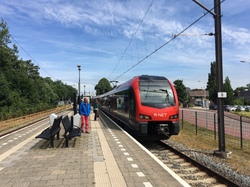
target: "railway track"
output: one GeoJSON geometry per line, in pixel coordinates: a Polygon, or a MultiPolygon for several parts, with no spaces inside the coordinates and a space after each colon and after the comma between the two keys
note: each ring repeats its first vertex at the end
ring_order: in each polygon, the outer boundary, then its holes
{"type": "Polygon", "coordinates": [[[225,187],[229,186],[232,187],[239,187],[241,186],[223,176],[212,170],[200,163],[191,158],[179,151],[166,144],[166,143],[162,141],[158,141],[156,142],[143,142],[142,144],[150,151],[159,159],[170,168],[178,175],[187,182],[190,186],[201,187],[225,187]]]}
{"type": "MultiPolygon", "coordinates": [[[[222,175],[214,171],[179,151],[173,148],[162,141],[155,142],[139,142],[150,151],[159,159],[164,163],[191,186],[202,187],[227,187],[225,186],[234,187],[241,187],[238,184],[223,176],[230,176],[243,186],[249,186],[248,179],[245,180],[243,175],[239,176],[240,175],[229,169],[224,165],[215,163],[216,169],[219,168],[219,171],[223,173],[222,175]],[[223,170],[220,168],[223,167],[223,170]]],[[[191,152],[197,152],[196,150],[192,150],[191,152]]],[[[201,157],[204,155],[200,154],[198,155],[201,157]]],[[[212,164],[214,163],[210,161],[212,164]]],[[[116,124],[119,126],[121,125],[116,124]]]]}
{"type": "MultiPolygon", "coordinates": [[[[29,126],[35,123],[42,121],[49,118],[47,117],[49,116],[44,116],[46,117],[43,117],[28,123],[15,128],[11,129],[5,131],[0,134],[0,138],[14,132],[29,126]]],[[[54,113],[58,115],[65,113],[65,111],[67,111],[70,109],[65,109],[67,110],[64,110],[54,113]]],[[[70,110],[72,110],[71,108],[70,110]]]]}

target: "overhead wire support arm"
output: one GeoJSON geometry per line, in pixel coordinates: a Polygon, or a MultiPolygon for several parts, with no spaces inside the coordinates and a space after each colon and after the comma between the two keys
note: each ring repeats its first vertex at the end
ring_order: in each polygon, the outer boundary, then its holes
{"type": "Polygon", "coordinates": [[[174,34],[171,36],[177,37],[178,36],[182,36],[195,35],[207,35],[212,36],[215,34],[213,33],[206,33],[204,34],[174,34]]]}
{"type": "Polygon", "coordinates": [[[195,0],[192,0],[196,3],[208,12],[214,16],[216,16],[216,14],[203,5],[199,2],[195,0]]]}

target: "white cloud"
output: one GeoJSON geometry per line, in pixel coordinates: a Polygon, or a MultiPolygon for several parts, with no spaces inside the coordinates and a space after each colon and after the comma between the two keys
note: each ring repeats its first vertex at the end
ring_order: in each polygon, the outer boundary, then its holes
{"type": "Polygon", "coordinates": [[[86,25],[84,28],[87,33],[93,35],[98,36],[96,35],[101,35],[101,31],[95,28],[89,27],[91,26],[86,25]]]}
{"type": "Polygon", "coordinates": [[[0,6],[1,14],[10,16],[14,14],[15,12],[16,11],[12,8],[5,5],[1,5],[0,3],[0,6]]]}
{"type": "MultiPolygon", "coordinates": [[[[131,0],[94,0],[88,1],[76,0],[72,1],[58,0],[38,0],[34,1],[26,0],[2,0],[0,7],[0,16],[8,19],[14,29],[13,36],[17,35],[18,41],[23,41],[22,46],[36,59],[41,59],[42,66],[51,70],[54,77],[67,81],[75,82],[78,76],[77,71],[70,70],[71,66],[76,69],[76,64],[82,61],[82,65],[86,65],[85,80],[87,84],[96,84],[97,80],[110,74],[122,55],[152,0],[141,0],[137,1],[131,0]],[[54,71],[56,64],[60,64],[60,70],[54,71]]],[[[214,60],[215,55],[214,48],[214,36],[180,36],[154,54],[135,68],[119,79],[125,81],[135,75],[147,73],[164,74],[174,79],[188,79],[191,87],[195,87],[196,81],[191,79],[207,79],[210,62],[214,60]]],[[[181,31],[205,12],[192,1],[180,0],[156,0],[153,4],[135,38],[114,74],[118,76],[140,60],[170,39],[181,31]]],[[[237,73],[243,70],[235,68],[240,60],[250,60],[250,35],[248,22],[241,22],[242,18],[248,17],[249,0],[240,0],[236,2],[225,1],[222,5],[223,13],[223,54],[225,75],[234,75],[234,80],[239,84],[237,73]]],[[[197,33],[197,34],[214,32],[214,25],[212,16],[206,16],[184,33],[197,33]]],[[[205,0],[204,4],[208,7],[212,7],[213,2],[205,0]]]]}
{"type": "Polygon", "coordinates": [[[114,52],[105,50],[100,48],[94,48],[87,46],[83,45],[80,43],[71,43],[59,41],[53,40],[42,40],[45,42],[50,43],[56,46],[61,47],[68,49],[73,49],[83,51],[92,51],[97,52],[110,54],[114,54],[114,52]]]}
{"type": "Polygon", "coordinates": [[[230,26],[223,26],[222,30],[223,34],[223,41],[233,44],[238,45],[242,45],[249,44],[250,42],[250,31],[248,29],[244,28],[237,28],[230,26]]]}

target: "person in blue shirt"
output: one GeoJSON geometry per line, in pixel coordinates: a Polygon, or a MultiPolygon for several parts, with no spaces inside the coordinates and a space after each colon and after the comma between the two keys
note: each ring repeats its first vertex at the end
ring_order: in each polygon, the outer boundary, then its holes
{"type": "Polygon", "coordinates": [[[85,127],[85,132],[88,133],[89,127],[88,122],[89,124],[89,116],[91,109],[91,107],[89,103],[88,102],[88,98],[84,98],[84,102],[81,103],[79,110],[82,120],[81,129],[82,133],[83,131],[84,122],[85,124],[86,122],[85,127]]]}

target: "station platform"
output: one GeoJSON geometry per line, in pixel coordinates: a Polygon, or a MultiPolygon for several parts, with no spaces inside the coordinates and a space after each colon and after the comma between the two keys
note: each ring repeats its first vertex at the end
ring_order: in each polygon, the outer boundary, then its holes
{"type": "MultiPolygon", "coordinates": [[[[63,136],[64,131],[61,123],[62,130],[60,132],[60,140],[54,139],[55,148],[50,148],[50,141],[34,138],[49,126],[49,119],[22,130],[17,133],[14,133],[5,138],[0,139],[0,186],[8,187],[23,186],[21,187],[51,186],[55,187],[60,186],[72,186],[76,187],[80,186],[111,187],[162,187],[166,186],[173,187],[190,186],[164,164],[148,151],[138,142],[112,122],[104,120],[105,116],[101,115],[97,121],[94,121],[94,115],[91,111],[89,123],[90,128],[89,133],[82,133],[80,137],[76,137],[69,141],[69,148],[64,148],[65,144],[63,136]],[[21,139],[23,135],[30,133],[28,138],[21,139]]],[[[73,116],[73,112],[69,111],[65,115],[73,116]]]]}

